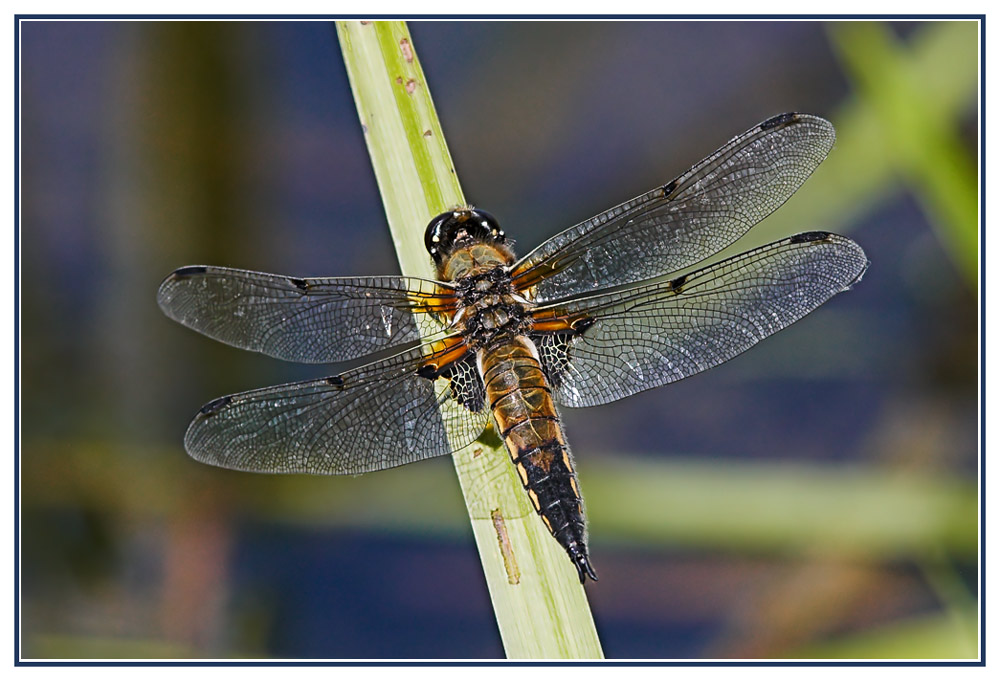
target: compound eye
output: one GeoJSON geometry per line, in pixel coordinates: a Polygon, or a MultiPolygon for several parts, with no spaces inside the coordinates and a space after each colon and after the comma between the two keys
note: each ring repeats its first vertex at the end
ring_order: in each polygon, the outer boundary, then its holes
{"type": "Polygon", "coordinates": [[[449,212],[437,216],[431,220],[425,232],[425,247],[432,256],[440,253],[440,246],[444,245],[443,242],[446,237],[445,230],[447,223],[455,218],[453,213],[449,212]]]}
{"type": "Polygon", "coordinates": [[[491,214],[485,211],[477,209],[475,212],[475,216],[479,225],[483,229],[483,233],[488,235],[496,241],[503,241],[505,237],[503,230],[500,228],[498,220],[491,214]]]}

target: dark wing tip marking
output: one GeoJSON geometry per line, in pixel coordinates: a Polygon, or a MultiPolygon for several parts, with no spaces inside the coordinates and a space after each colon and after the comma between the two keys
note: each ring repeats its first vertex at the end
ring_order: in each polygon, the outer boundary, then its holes
{"type": "MultiPolygon", "coordinates": [[[[209,268],[204,265],[188,265],[184,267],[179,267],[167,276],[156,290],[156,302],[165,315],[171,319],[183,323],[174,307],[174,298],[177,294],[179,282],[192,277],[198,277],[208,272],[209,268]]],[[[179,290],[183,291],[182,285],[179,290]]]]}
{"type": "Polygon", "coordinates": [[[840,291],[846,291],[851,289],[863,278],[871,263],[867,258],[860,245],[845,237],[833,233],[822,231],[811,231],[794,235],[788,238],[788,244],[823,243],[834,244],[840,242],[846,247],[854,250],[854,262],[858,267],[856,275],[848,282],[844,286],[840,291]]]}
{"type": "Polygon", "coordinates": [[[170,279],[177,279],[189,276],[198,275],[206,273],[208,269],[207,266],[186,266],[177,269],[167,277],[170,279]]]}
{"type": "Polygon", "coordinates": [[[671,194],[675,191],[678,185],[678,181],[679,180],[675,179],[670,182],[664,185],[661,189],[665,198],[669,198],[671,194]]]}
{"type": "Polygon", "coordinates": [[[846,238],[830,232],[820,231],[810,231],[790,236],[787,241],[791,244],[816,243],[835,243],[839,240],[856,250],[858,256],[864,260],[854,278],[844,286],[843,291],[849,290],[862,279],[871,264],[858,244],[846,238]]]}
{"type": "Polygon", "coordinates": [[[761,130],[768,130],[789,125],[799,119],[799,114],[796,112],[787,112],[772,117],[762,122],[759,126],[761,130]]]}
{"type": "Polygon", "coordinates": [[[232,403],[232,396],[225,396],[213,400],[204,405],[199,411],[199,415],[207,418],[215,415],[222,409],[232,403]]]}
{"type": "Polygon", "coordinates": [[[339,376],[331,376],[326,379],[326,382],[330,385],[336,387],[343,387],[345,383],[342,377],[338,375],[339,376]]]}
{"type": "Polygon", "coordinates": [[[832,235],[832,233],[820,231],[811,231],[794,235],[789,238],[790,243],[802,243],[822,241],[828,241],[832,235]]]}
{"type": "Polygon", "coordinates": [[[304,292],[309,289],[309,285],[307,280],[301,278],[289,277],[288,280],[290,283],[300,290],[304,292]]]}
{"type": "Polygon", "coordinates": [[[158,288],[157,295],[157,299],[159,304],[166,314],[172,318],[175,318],[168,308],[172,287],[174,283],[189,277],[201,275],[205,274],[208,270],[207,266],[195,265],[197,266],[187,266],[179,268],[167,275],[158,288]]]}

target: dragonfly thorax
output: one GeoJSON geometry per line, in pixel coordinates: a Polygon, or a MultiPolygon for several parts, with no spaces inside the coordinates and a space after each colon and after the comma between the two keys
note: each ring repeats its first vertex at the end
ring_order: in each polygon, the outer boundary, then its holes
{"type": "Polygon", "coordinates": [[[528,309],[530,304],[517,294],[507,267],[498,266],[486,271],[464,277],[455,282],[456,288],[460,302],[455,320],[468,345],[474,349],[485,348],[498,341],[525,334],[530,330],[532,324],[528,309]]]}

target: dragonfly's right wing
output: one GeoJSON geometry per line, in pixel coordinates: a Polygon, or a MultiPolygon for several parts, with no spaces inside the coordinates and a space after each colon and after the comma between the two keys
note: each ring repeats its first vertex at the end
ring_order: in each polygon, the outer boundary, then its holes
{"type": "Polygon", "coordinates": [[[605,288],[630,284],[679,271],[705,259],[733,243],[792,196],[828,154],[836,139],[833,126],[822,118],[800,113],[786,113],[767,120],[733,139],[669,183],[608,210],[554,236],[518,261],[512,268],[515,288],[531,292],[533,301],[544,303],[605,288]]]}
{"type": "Polygon", "coordinates": [[[396,347],[405,347],[444,329],[456,302],[454,291],[443,284],[411,277],[379,276],[304,279],[222,267],[190,266],[176,270],[163,281],[158,292],[158,302],[167,316],[212,338],[234,346],[263,353],[284,360],[308,363],[329,363],[351,360],[396,347]]]}
{"type": "Polygon", "coordinates": [[[537,329],[550,328],[559,332],[536,334],[535,340],[556,401],[571,408],[603,404],[696,374],[733,358],[766,337],[793,323],[860,279],[869,264],[863,250],[851,239],[824,232],[810,232],[789,237],[670,280],[551,304],[533,310],[537,329]]]}

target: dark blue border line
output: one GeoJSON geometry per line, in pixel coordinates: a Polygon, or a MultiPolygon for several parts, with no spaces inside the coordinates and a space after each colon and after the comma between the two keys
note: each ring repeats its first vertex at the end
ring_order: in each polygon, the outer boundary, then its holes
{"type": "Polygon", "coordinates": [[[477,15],[455,14],[413,14],[405,15],[383,14],[303,14],[297,15],[277,14],[50,14],[14,14],[15,22],[22,20],[57,20],[76,19],[99,20],[115,19],[142,20],[171,19],[208,19],[231,20],[245,19],[262,20],[324,20],[347,19],[398,20],[463,19],[472,21],[506,19],[527,19],[544,20],[548,19],[639,20],[643,19],[684,20],[750,20],[796,19],[811,21],[821,21],[833,19],[853,20],[857,19],[926,20],[985,20],[985,14],[833,14],[823,15],[771,14],[540,14],[487,14],[477,15]]]}
{"type": "Polygon", "coordinates": [[[986,556],[985,548],[986,534],[986,459],[985,455],[986,443],[985,425],[986,421],[985,403],[986,399],[985,367],[986,363],[986,308],[985,261],[986,239],[985,225],[986,207],[986,100],[985,92],[986,48],[985,16],[980,23],[980,52],[981,56],[980,73],[980,132],[981,136],[980,165],[981,184],[980,189],[980,220],[978,225],[980,234],[980,295],[981,299],[980,318],[981,322],[980,351],[980,406],[981,412],[980,467],[980,571],[980,659],[984,667],[986,662],[986,604],[985,592],[986,556]]]}
{"type": "Polygon", "coordinates": [[[315,661],[286,661],[274,660],[252,661],[121,661],[66,661],[18,662],[14,666],[59,667],[485,667],[496,666],[529,667],[746,667],[979,667],[985,665],[978,661],[890,661],[882,660],[860,661],[798,661],[794,660],[704,661],[662,661],[658,660],[642,661],[625,661],[605,660],[601,661],[553,660],[524,661],[488,660],[481,661],[427,660],[403,661],[396,660],[345,661],[320,659],[315,661]]]}
{"type": "Polygon", "coordinates": [[[797,661],[793,660],[733,661],[504,661],[345,661],[328,660],[302,661],[21,661],[20,656],[20,577],[19,573],[20,521],[19,471],[20,455],[19,418],[19,303],[20,299],[19,236],[20,231],[19,210],[20,183],[19,170],[19,110],[20,60],[19,25],[22,20],[110,19],[143,20],[165,19],[267,19],[290,20],[371,19],[457,19],[477,20],[500,19],[709,19],[795,19],[817,21],[833,19],[956,20],[976,20],[980,22],[980,222],[980,320],[985,321],[986,304],[985,265],[986,165],[986,101],[985,94],[986,50],[985,14],[973,15],[944,14],[940,15],[569,15],[392,15],[165,15],[161,14],[141,15],[16,15],[14,19],[14,271],[15,275],[14,290],[14,434],[16,455],[14,459],[14,666],[49,667],[266,667],[274,666],[291,667],[341,666],[346,667],[432,667],[539,666],[694,667],[811,667],[820,666],[853,667],[986,667],[985,542],[986,537],[985,384],[986,347],[985,323],[981,324],[980,347],[980,591],[980,657],[978,661],[797,661]]]}
{"type": "Polygon", "coordinates": [[[20,470],[20,439],[19,435],[20,414],[19,391],[20,384],[19,367],[20,362],[19,331],[20,274],[19,269],[19,236],[20,232],[19,209],[20,186],[19,167],[20,106],[19,99],[20,74],[19,22],[15,19],[14,30],[14,198],[14,323],[14,438],[15,442],[14,471],[14,652],[15,665],[18,663],[20,647],[20,577],[19,573],[20,559],[20,538],[19,534],[20,522],[20,470]]]}

